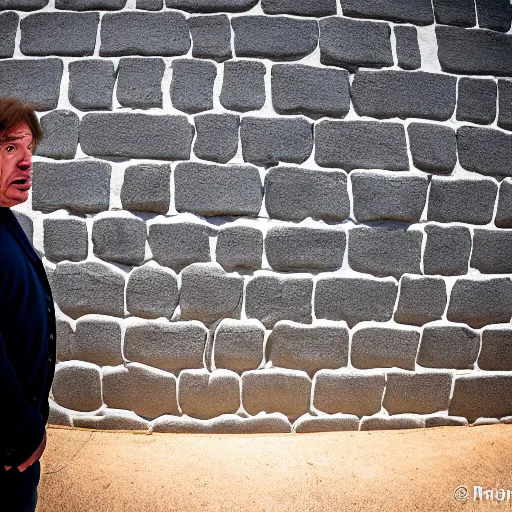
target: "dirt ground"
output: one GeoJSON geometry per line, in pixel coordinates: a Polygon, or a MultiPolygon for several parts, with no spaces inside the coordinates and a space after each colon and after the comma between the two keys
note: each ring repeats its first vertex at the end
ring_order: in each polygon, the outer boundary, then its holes
{"type": "Polygon", "coordinates": [[[512,500],[480,502],[473,500],[474,485],[512,490],[512,425],[491,425],[476,427],[446,427],[417,430],[266,435],[209,435],[116,433],[56,428],[49,428],[48,447],[44,455],[38,512],[220,511],[225,512],[258,511],[345,511],[376,510],[381,511],[512,510],[512,500]],[[469,492],[468,500],[458,501],[454,498],[454,490],[464,484],[469,492]]]}

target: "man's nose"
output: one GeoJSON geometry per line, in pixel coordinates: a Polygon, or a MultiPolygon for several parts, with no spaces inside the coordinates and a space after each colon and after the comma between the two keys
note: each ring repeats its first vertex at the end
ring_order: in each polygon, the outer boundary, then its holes
{"type": "Polygon", "coordinates": [[[18,168],[21,170],[27,170],[31,168],[32,164],[32,155],[30,151],[31,150],[26,150],[25,153],[22,158],[18,163],[18,168]]]}

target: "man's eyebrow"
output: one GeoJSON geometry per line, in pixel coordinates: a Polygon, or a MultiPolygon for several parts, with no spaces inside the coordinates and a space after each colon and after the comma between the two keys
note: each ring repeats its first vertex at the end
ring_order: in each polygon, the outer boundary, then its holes
{"type": "Polygon", "coordinates": [[[12,142],[15,141],[20,140],[32,134],[27,133],[20,136],[5,136],[1,138],[0,139],[0,143],[12,142]]]}

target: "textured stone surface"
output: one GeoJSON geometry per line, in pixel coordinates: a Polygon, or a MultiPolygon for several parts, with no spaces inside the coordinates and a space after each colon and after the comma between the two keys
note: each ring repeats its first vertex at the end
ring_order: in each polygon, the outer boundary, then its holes
{"type": "Polygon", "coordinates": [[[65,360],[74,359],[74,357],[71,353],[71,349],[72,341],[74,336],[74,332],[73,328],[68,320],[63,318],[56,318],[56,357],[58,362],[65,361],[65,360]]]}
{"type": "Polygon", "coordinates": [[[500,80],[498,81],[499,99],[499,112],[497,124],[500,127],[507,130],[512,131],[512,81],[500,80]]]}
{"type": "Polygon", "coordinates": [[[152,115],[125,113],[106,114],[98,113],[91,113],[84,116],[81,121],[79,134],[81,147],[85,154],[101,158],[108,157],[119,157],[172,160],[185,160],[189,158],[194,129],[185,116],[152,115]]]}
{"type": "Polygon", "coordinates": [[[52,400],[50,398],[49,403],[49,410],[48,425],[59,425],[64,426],[71,427],[73,426],[71,417],[70,410],[60,406],[52,400]]]}
{"type": "Polygon", "coordinates": [[[207,13],[219,11],[236,12],[240,12],[248,10],[256,4],[258,0],[165,0],[167,7],[184,10],[190,12],[200,12],[207,13]]]}
{"type": "Polygon", "coordinates": [[[217,237],[216,252],[216,260],[226,271],[243,270],[255,270],[261,268],[263,248],[263,235],[262,231],[256,228],[245,226],[229,226],[220,230],[217,237]]]}
{"type": "Polygon", "coordinates": [[[193,45],[192,48],[192,57],[199,58],[212,59],[221,62],[232,57],[231,47],[231,28],[229,19],[225,14],[213,16],[196,16],[188,18],[188,25],[191,33],[193,45]]]}
{"type": "Polygon", "coordinates": [[[239,318],[242,303],[243,277],[226,274],[220,265],[214,263],[209,264],[195,263],[184,269],[181,275],[180,305],[181,311],[181,318],[189,320],[194,319],[209,324],[221,318],[239,318]]]}
{"type": "Polygon", "coordinates": [[[441,278],[435,277],[429,277],[409,276],[405,275],[401,277],[399,301],[394,316],[395,321],[399,323],[418,325],[420,326],[428,322],[441,319],[446,307],[447,300],[446,287],[445,281],[441,278]]]}
{"type": "Polygon", "coordinates": [[[417,69],[421,67],[421,55],[418,42],[416,26],[395,26],[394,31],[396,43],[396,49],[398,66],[403,69],[412,70],[417,69]]]}
{"type": "Polygon", "coordinates": [[[22,228],[30,243],[33,244],[33,231],[34,231],[32,219],[29,216],[15,210],[11,210],[14,214],[18,222],[22,228]]]}
{"type": "Polygon", "coordinates": [[[467,419],[462,417],[448,416],[436,415],[432,415],[425,418],[425,427],[455,426],[464,426],[468,424],[467,419]]]}
{"type": "Polygon", "coordinates": [[[94,51],[99,20],[99,13],[68,13],[42,12],[29,15],[21,20],[20,25],[21,36],[20,43],[20,50],[24,55],[41,56],[49,56],[54,55],[79,57],[92,55],[94,51]]]}
{"type": "Polygon", "coordinates": [[[221,92],[219,98],[220,102],[224,108],[231,110],[242,112],[261,109],[265,102],[265,89],[264,78],[266,71],[265,65],[262,62],[238,60],[224,63],[224,74],[221,92]]]}
{"type": "Polygon", "coordinates": [[[355,331],[352,336],[351,355],[351,361],[353,366],[357,368],[364,369],[384,367],[396,367],[408,370],[413,370],[420,336],[419,332],[415,330],[407,328],[400,329],[385,327],[366,327],[355,331]]]}
{"type": "Polygon", "coordinates": [[[433,275],[437,274],[444,275],[462,275],[467,273],[468,269],[468,263],[472,245],[471,234],[468,228],[464,226],[452,226],[446,227],[433,224],[425,225],[426,241],[423,256],[424,273],[433,275]]]}
{"type": "Polygon", "coordinates": [[[100,57],[111,57],[127,55],[154,56],[172,56],[186,54],[190,47],[190,38],[188,26],[185,17],[182,13],[174,12],[148,13],[133,11],[135,12],[107,13],[102,17],[101,30],[101,38],[100,57]]]}
{"type": "Polygon", "coordinates": [[[321,63],[345,68],[352,72],[361,67],[381,68],[393,65],[393,59],[390,40],[390,28],[388,24],[356,20],[338,17],[331,17],[320,21],[320,51],[321,63]]]}
{"type": "Polygon", "coordinates": [[[345,70],[326,68],[320,68],[298,64],[277,64],[272,67],[271,87],[273,108],[278,114],[302,114],[314,118],[319,118],[324,116],[333,117],[344,117],[348,113],[350,104],[349,81],[349,73],[345,70]]]}
{"type": "Polygon", "coordinates": [[[175,206],[178,212],[192,212],[203,216],[236,215],[256,216],[260,210],[263,197],[263,189],[258,171],[255,167],[243,165],[224,167],[193,162],[179,163],[174,172],[175,190],[175,206]]]}
{"type": "Polygon", "coordinates": [[[512,231],[500,231],[489,229],[475,229],[473,236],[473,248],[471,258],[470,266],[479,270],[481,273],[486,274],[512,273],[512,231]]]}
{"type": "Polygon", "coordinates": [[[312,16],[321,17],[336,14],[337,10],[336,0],[317,0],[314,2],[304,2],[300,0],[262,0],[261,6],[264,13],[272,15],[279,14],[288,14],[300,16],[312,16]]]}
{"type": "Polygon", "coordinates": [[[44,7],[48,4],[48,0],[0,0],[0,9],[12,9],[24,11],[31,11],[40,9],[44,7]]]}
{"type": "Polygon", "coordinates": [[[112,109],[112,98],[115,79],[114,64],[106,60],[92,60],[74,61],[69,63],[69,100],[72,105],[78,109],[85,111],[92,110],[108,110],[112,109]]]}
{"type": "Polygon", "coordinates": [[[488,224],[492,219],[498,186],[495,181],[488,179],[458,178],[454,179],[434,177],[431,182],[427,217],[429,221],[446,222],[461,222],[473,224],[488,224]]]}
{"type": "Polygon", "coordinates": [[[44,237],[44,253],[46,258],[54,262],[65,260],[76,261],[86,260],[88,252],[88,234],[85,220],[80,218],[45,218],[43,221],[44,237]]]}
{"type": "Polygon", "coordinates": [[[162,9],[164,2],[163,0],[136,0],[136,8],[138,9],[152,11],[158,11],[162,10],[162,9]]]}
{"type": "Polygon", "coordinates": [[[241,378],[235,373],[228,370],[217,370],[211,373],[206,370],[185,370],[180,373],[178,399],[180,407],[183,413],[195,418],[204,419],[210,419],[223,414],[235,414],[240,406],[240,396],[241,378]]]}
{"type": "Polygon", "coordinates": [[[427,0],[419,0],[412,4],[406,0],[396,0],[392,3],[385,0],[340,0],[344,16],[384,19],[397,22],[408,22],[419,25],[428,25],[434,22],[431,2],[427,0]]]}
{"type": "Polygon", "coordinates": [[[60,91],[60,86],[63,70],[63,64],[61,60],[52,58],[53,59],[35,59],[13,60],[0,61],[0,75],[2,79],[0,82],[0,96],[14,96],[27,103],[33,104],[37,110],[47,110],[56,109],[60,91]]]}
{"type": "Polygon", "coordinates": [[[452,172],[457,161],[457,144],[455,131],[451,127],[432,124],[420,123],[411,123],[408,127],[408,132],[410,148],[414,165],[419,169],[425,171],[435,173],[447,174],[452,172]]]}
{"type": "Polygon", "coordinates": [[[123,8],[126,4],[126,0],[55,0],[55,7],[59,9],[80,11],[93,10],[118,10],[123,8]]]}
{"type": "Polygon", "coordinates": [[[242,377],[242,401],[244,409],[250,414],[254,415],[264,411],[268,413],[281,412],[293,421],[310,410],[311,381],[305,372],[288,370],[266,369],[243,372],[242,377]]]}
{"type": "Polygon", "coordinates": [[[475,0],[479,26],[482,28],[504,32],[506,32],[511,28],[512,11],[512,7],[509,1],[505,0],[475,0]]]}
{"type": "Polygon", "coordinates": [[[331,415],[313,416],[310,414],[305,414],[295,421],[293,427],[293,432],[300,433],[325,432],[344,431],[354,431],[358,430],[359,424],[359,418],[354,415],[339,414],[331,415]]]}
{"type": "Polygon", "coordinates": [[[342,277],[328,277],[317,280],[314,305],[316,317],[331,320],[345,320],[351,328],[360,321],[387,321],[392,318],[398,287],[396,281],[392,280],[342,277]]]}
{"type": "Polygon", "coordinates": [[[150,422],[140,417],[134,413],[123,411],[106,409],[95,415],[77,415],[73,417],[73,423],[75,427],[91,429],[116,430],[123,430],[147,432],[149,430],[150,422]]]}
{"type": "Polygon", "coordinates": [[[205,327],[197,322],[178,322],[148,321],[135,325],[127,325],[124,341],[124,356],[129,361],[135,361],[171,372],[178,372],[182,369],[203,368],[203,354],[205,346],[207,331],[205,327]]]}
{"type": "Polygon", "coordinates": [[[365,121],[321,121],[315,128],[315,160],[318,165],[325,167],[338,167],[349,171],[357,168],[362,169],[383,169],[397,171],[409,170],[407,151],[404,128],[401,124],[396,123],[365,121]]]}
{"type": "Polygon", "coordinates": [[[315,376],[314,381],[313,405],[316,409],[330,414],[341,413],[352,414],[360,417],[377,413],[381,410],[381,402],[385,386],[385,377],[384,372],[374,370],[367,372],[354,373],[326,370],[319,371],[315,376]]]}
{"type": "Polygon", "coordinates": [[[502,325],[483,328],[481,336],[482,338],[482,344],[480,353],[478,359],[478,365],[481,370],[501,371],[512,371],[512,329],[510,325],[502,325]]]}
{"type": "Polygon", "coordinates": [[[124,317],[124,294],[125,278],[123,273],[111,266],[95,262],[75,263],[62,262],[58,264],[52,276],[52,290],[56,301],[62,312],[75,319],[86,314],[101,314],[124,317]]]}
{"type": "Polygon", "coordinates": [[[170,165],[141,164],[127,167],[124,173],[124,179],[120,196],[123,208],[127,210],[142,211],[165,214],[169,210],[170,200],[170,165]]]}
{"type": "Polygon", "coordinates": [[[308,217],[329,222],[340,222],[350,215],[350,201],[347,189],[347,175],[343,172],[334,170],[330,171],[311,170],[294,167],[281,166],[269,169],[265,177],[265,206],[270,218],[293,221],[300,221],[308,217]]]}
{"type": "Polygon", "coordinates": [[[421,416],[410,414],[404,414],[402,415],[395,415],[390,417],[386,416],[382,416],[362,417],[360,424],[360,431],[377,430],[397,430],[419,428],[425,428],[425,419],[421,416]]]}
{"type": "Polygon", "coordinates": [[[318,25],[316,21],[279,16],[274,17],[260,16],[246,16],[242,17],[233,17],[231,23],[234,33],[234,47],[237,57],[248,57],[265,58],[279,60],[298,60],[313,52],[318,42],[318,25]]]}
{"type": "Polygon", "coordinates": [[[471,27],[476,24],[475,5],[474,0],[433,0],[434,13],[437,23],[441,24],[465,27],[471,27]]]}
{"type": "Polygon", "coordinates": [[[306,371],[310,376],[319,370],[327,368],[333,369],[346,366],[348,361],[349,335],[348,329],[341,325],[306,325],[282,320],[275,325],[267,340],[266,349],[269,361],[271,361],[273,366],[306,371]]]}
{"type": "Polygon", "coordinates": [[[257,318],[264,324],[267,329],[271,329],[278,320],[288,320],[305,323],[311,323],[311,298],[313,287],[312,279],[308,277],[292,277],[268,275],[260,275],[247,282],[245,310],[248,318],[257,318]]]}
{"type": "Polygon", "coordinates": [[[313,136],[311,124],[305,118],[295,118],[291,119],[281,118],[267,118],[245,117],[241,120],[240,136],[244,161],[265,166],[276,165],[280,162],[301,163],[305,161],[311,153],[313,148],[313,136]]]}
{"type": "Polygon", "coordinates": [[[9,58],[13,56],[15,45],[15,39],[18,26],[19,18],[18,14],[12,12],[0,13],[0,23],[2,27],[2,32],[0,35],[0,58],[9,58]]]}
{"type": "Polygon", "coordinates": [[[420,231],[397,229],[360,227],[349,230],[348,255],[348,261],[351,269],[381,277],[390,276],[398,278],[404,273],[420,274],[421,247],[423,235],[420,231]]]}
{"type": "Polygon", "coordinates": [[[451,321],[468,323],[471,327],[478,328],[488,324],[509,322],[512,315],[512,282],[509,277],[501,278],[473,279],[458,279],[453,286],[446,317],[451,321]]]}
{"type": "Polygon", "coordinates": [[[464,77],[459,80],[458,87],[457,109],[456,118],[460,121],[468,121],[474,123],[486,125],[492,123],[496,116],[496,98],[497,88],[494,80],[468,78],[464,77]]]}
{"type": "Polygon", "coordinates": [[[44,135],[43,139],[37,148],[37,155],[50,158],[59,159],[72,159],[75,155],[78,143],[78,132],[79,120],[76,114],[67,110],[55,110],[41,117],[40,122],[44,135]]]}
{"type": "Polygon", "coordinates": [[[84,213],[96,213],[109,208],[109,195],[111,166],[103,162],[87,162],[58,163],[40,162],[34,163],[32,206],[33,210],[50,211],[65,208],[84,213]]]}
{"type": "Polygon", "coordinates": [[[390,220],[410,222],[417,222],[420,218],[425,205],[428,187],[428,179],[424,176],[415,176],[395,175],[390,173],[374,171],[353,171],[350,176],[352,188],[354,214],[356,219],[361,222],[384,220],[390,220]]]}
{"type": "Polygon", "coordinates": [[[171,318],[178,303],[179,297],[177,279],[175,274],[172,270],[162,267],[155,263],[151,263],[134,269],[130,274],[127,281],[126,292],[126,307],[129,313],[138,317],[147,318],[155,318],[164,317],[171,318]]]}
{"type": "Polygon", "coordinates": [[[203,114],[195,116],[194,121],[197,134],[194,144],[193,150],[195,155],[201,159],[221,163],[226,163],[235,156],[238,148],[238,137],[240,120],[238,116],[227,114],[203,114]]]}
{"type": "Polygon", "coordinates": [[[504,179],[500,184],[498,200],[498,204],[495,221],[496,226],[503,228],[512,228],[512,179],[504,179]]]}

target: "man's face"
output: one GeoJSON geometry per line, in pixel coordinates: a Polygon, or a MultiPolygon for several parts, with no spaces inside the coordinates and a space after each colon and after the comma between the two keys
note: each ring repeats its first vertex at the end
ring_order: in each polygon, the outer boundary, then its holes
{"type": "Polygon", "coordinates": [[[0,133],[0,207],[11,207],[24,202],[28,199],[29,193],[32,183],[32,133],[26,123],[20,123],[11,129],[4,132],[0,133]]]}

